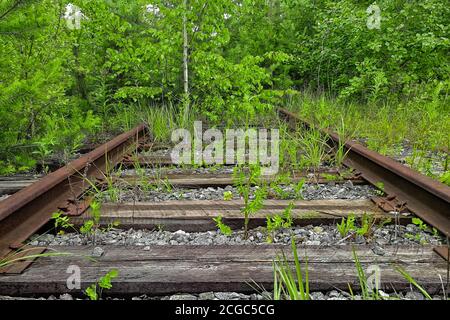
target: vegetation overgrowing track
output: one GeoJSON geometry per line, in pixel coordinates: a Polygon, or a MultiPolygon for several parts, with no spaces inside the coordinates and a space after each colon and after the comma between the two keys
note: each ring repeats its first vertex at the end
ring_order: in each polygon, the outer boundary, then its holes
{"type": "MultiPolygon", "coordinates": [[[[385,193],[387,193],[387,197],[392,204],[392,209],[396,209],[396,206],[402,206],[409,209],[428,223],[435,227],[442,232],[448,237],[450,234],[450,187],[446,185],[421,174],[387,157],[370,150],[358,143],[350,141],[345,141],[345,152],[347,156],[344,161],[345,165],[359,171],[364,179],[375,185],[382,181],[385,193]]],[[[339,144],[342,139],[336,134],[331,132],[325,131],[330,138],[331,144],[335,145],[339,144]]],[[[294,121],[300,121],[299,117],[292,113],[284,109],[280,109],[280,113],[285,116],[294,121]]]]}
{"type": "Polygon", "coordinates": [[[86,183],[85,178],[94,179],[101,179],[108,166],[114,165],[121,161],[124,155],[133,150],[138,148],[138,143],[145,135],[145,125],[140,125],[134,129],[121,135],[102,145],[86,155],[53,172],[1,202],[0,207],[0,256],[4,257],[14,249],[20,248],[25,240],[51,219],[52,213],[61,209],[69,214],[76,214],[77,210],[83,210],[83,203],[77,203],[78,198],[90,185],[86,183]]]}
{"type": "MultiPolygon", "coordinates": [[[[23,249],[27,239],[52,219],[53,212],[62,211],[70,217],[70,227],[76,229],[86,227],[86,221],[94,219],[95,228],[113,230],[117,219],[123,228],[157,229],[158,236],[174,230],[171,238],[155,240],[150,233],[132,233],[132,239],[149,237],[151,245],[125,239],[125,245],[139,244],[133,247],[117,245],[106,236],[96,235],[94,229],[93,242],[77,246],[55,246],[53,243],[49,248],[49,252],[60,251],[68,255],[40,258],[30,265],[31,259],[8,265],[1,271],[6,274],[0,276],[0,295],[48,295],[68,292],[66,283],[68,265],[78,265],[83,273],[81,283],[83,290],[112,268],[119,269],[119,276],[108,293],[117,295],[163,295],[177,292],[237,291],[250,292],[255,290],[251,281],[269,291],[274,284],[273,261],[283,249],[289,261],[295,261],[287,238],[281,239],[280,233],[275,236],[268,233],[267,238],[273,241],[279,235],[279,244],[262,244],[260,228],[249,232],[255,243],[241,242],[236,239],[247,238],[247,230],[232,237],[233,245],[216,235],[212,236],[211,245],[198,245],[187,232],[209,232],[219,227],[226,238],[227,229],[239,230],[247,224],[243,215],[247,203],[241,199],[233,199],[234,188],[225,189],[223,199],[144,201],[140,198],[121,202],[110,201],[117,196],[113,184],[125,183],[132,194],[136,187],[141,190],[155,184],[170,193],[171,188],[221,188],[236,184],[236,177],[230,173],[189,173],[185,169],[180,174],[163,171],[171,159],[164,155],[140,155],[139,152],[149,146],[149,137],[143,125],[121,135],[83,157],[54,172],[25,188],[0,203],[0,256],[4,257],[14,250],[23,249]],[[109,202],[102,203],[101,214],[95,219],[95,207],[85,211],[93,197],[86,197],[86,189],[110,188],[109,202]],[[132,176],[108,176],[114,166],[135,166],[132,176]],[[94,255],[96,263],[83,258],[94,255]],[[151,174],[144,167],[154,167],[151,174]]],[[[348,226],[350,219],[365,220],[370,215],[369,228],[385,219],[394,219],[396,224],[410,224],[411,216],[401,214],[409,210],[448,237],[450,229],[450,188],[371,151],[356,142],[345,142],[345,166],[355,169],[351,175],[342,174],[342,169],[322,172],[298,172],[286,183],[364,184],[366,181],[379,187],[381,182],[384,194],[373,198],[375,204],[368,200],[281,200],[279,198],[267,199],[249,216],[248,228],[256,228],[277,222],[267,217],[276,216],[285,220],[287,211],[292,222],[290,226],[314,225],[314,232],[320,233],[321,226],[334,225],[339,222],[348,226]]],[[[355,271],[355,255],[363,265],[376,265],[383,269],[383,290],[405,290],[412,284],[392,268],[392,263],[400,263],[424,288],[434,293],[440,292],[447,280],[436,275],[447,276],[448,264],[428,245],[416,247],[388,244],[380,254],[373,245],[350,245],[344,242],[353,234],[343,235],[334,246],[316,246],[312,240],[311,244],[299,246],[299,257],[308,257],[309,283],[311,290],[329,290],[336,288],[346,291],[350,283],[354,289],[363,287],[355,271]]],[[[280,109],[280,113],[290,124],[297,124],[301,119],[288,111],[280,109]]],[[[343,142],[336,134],[325,132],[333,149],[343,142]]],[[[448,255],[448,246],[437,250],[441,256],[448,255]]],[[[255,192],[249,180],[248,191],[255,192]]]]}

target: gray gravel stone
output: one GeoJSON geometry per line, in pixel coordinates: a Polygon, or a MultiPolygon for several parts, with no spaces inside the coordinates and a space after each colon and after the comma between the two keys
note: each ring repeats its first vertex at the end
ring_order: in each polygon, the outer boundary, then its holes
{"type": "Polygon", "coordinates": [[[372,251],[376,254],[380,256],[384,256],[385,254],[385,252],[382,247],[376,245],[372,247],[372,251]]]}
{"type": "Polygon", "coordinates": [[[310,295],[313,301],[314,300],[326,300],[326,296],[321,292],[314,292],[310,293],[310,295]]]}
{"type": "Polygon", "coordinates": [[[410,300],[423,300],[425,299],[423,295],[421,293],[413,291],[406,292],[405,299],[410,300]]]}
{"type": "Polygon", "coordinates": [[[220,300],[239,300],[240,298],[240,294],[235,292],[216,292],[215,295],[216,298],[220,300]]]}
{"type": "Polygon", "coordinates": [[[61,300],[73,300],[73,298],[70,294],[66,293],[59,296],[60,301],[61,300]]]}
{"type": "Polygon", "coordinates": [[[332,298],[339,297],[340,295],[338,291],[334,290],[333,290],[328,293],[328,297],[332,298]]]}
{"type": "Polygon", "coordinates": [[[176,294],[178,295],[174,295],[170,296],[169,300],[198,300],[196,296],[189,294],[176,294]]]}
{"type": "MultiPolygon", "coordinates": [[[[197,189],[179,188],[175,188],[169,192],[166,188],[159,187],[152,190],[136,190],[136,188],[121,190],[120,201],[152,201],[156,202],[161,201],[182,199],[191,200],[223,200],[225,191],[231,191],[234,199],[240,198],[237,188],[233,186],[228,186],[224,188],[216,188],[210,187],[197,189]]],[[[305,184],[302,193],[303,198],[307,200],[319,199],[366,199],[376,195],[376,189],[369,185],[356,185],[346,182],[347,183],[334,185],[324,184],[305,184]]],[[[294,185],[285,185],[280,187],[283,193],[287,195],[287,199],[294,199],[298,198],[294,185]]],[[[250,192],[254,193],[257,187],[252,187],[250,192]]],[[[273,191],[269,193],[275,195],[278,194],[273,191]]]]}
{"type": "MultiPolygon", "coordinates": [[[[267,244],[267,233],[264,228],[259,227],[249,231],[249,239],[245,240],[243,230],[234,230],[231,236],[225,236],[218,231],[198,232],[189,233],[182,231],[175,232],[152,230],[113,230],[96,234],[96,242],[98,246],[107,245],[119,245],[142,246],[144,250],[150,250],[150,245],[220,245],[267,244]]],[[[387,225],[375,230],[371,238],[359,237],[347,237],[344,241],[337,231],[335,225],[321,225],[320,233],[314,232],[318,230],[316,226],[309,225],[307,226],[299,226],[275,231],[273,243],[280,244],[290,244],[291,234],[294,234],[297,244],[326,246],[339,244],[343,245],[355,243],[371,245],[373,252],[379,255],[384,255],[383,246],[395,244],[404,245],[418,245],[422,242],[433,245],[441,245],[445,239],[420,230],[415,226],[414,232],[420,235],[420,242],[415,238],[406,238],[406,227],[399,225],[396,232],[394,225],[387,225]]],[[[91,239],[87,236],[74,233],[67,233],[63,235],[43,237],[39,244],[45,246],[51,244],[56,245],[83,245],[91,243],[91,239]]],[[[97,246],[93,253],[98,255],[103,249],[97,246]]]]}
{"type": "Polygon", "coordinates": [[[213,292],[206,292],[204,293],[200,293],[199,295],[199,299],[202,300],[214,300],[215,298],[215,296],[213,292]]]}
{"type": "Polygon", "coordinates": [[[93,257],[100,257],[104,254],[104,250],[100,247],[95,247],[92,252],[91,255],[93,257]]]}

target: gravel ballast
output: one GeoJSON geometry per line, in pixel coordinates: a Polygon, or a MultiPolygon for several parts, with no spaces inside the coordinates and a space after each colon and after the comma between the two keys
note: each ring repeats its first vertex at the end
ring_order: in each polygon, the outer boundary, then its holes
{"type": "MultiPolygon", "coordinates": [[[[117,245],[142,246],[143,250],[149,250],[151,245],[232,245],[267,244],[267,233],[262,226],[249,231],[249,238],[244,240],[244,230],[234,230],[231,236],[222,235],[220,231],[194,232],[190,233],[180,230],[173,232],[158,230],[136,230],[132,229],[124,230],[113,230],[96,233],[95,242],[93,237],[77,233],[69,233],[61,235],[44,234],[39,236],[34,234],[29,244],[43,246],[76,245],[94,244],[99,245],[117,245]]],[[[374,246],[375,253],[383,254],[381,249],[385,245],[410,245],[425,244],[438,245],[444,242],[439,236],[420,230],[416,225],[410,224],[406,226],[388,225],[374,228],[372,236],[367,238],[350,233],[342,238],[335,225],[311,226],[302,227],[298,226],[276,231],[273,236],[273,244],[289,244],[293,235],[298,244],[307,245],[319,245],[323,246],[357,244],[364,245],[369,244],[374,246]]]]}
{"type": "MultiPolygon", "coordinates": [[[[236,292],[205,292],[197,294],[185,293],[181,293],[165,296],[152,296],[144,294],[142,295],[129,298],[116,298],[106,297],[105,300],[174,300],[178,301],[193,300],[229,300],[234,301],[238,300],[242,301],[257,300],[272,300],[272,293],[265,291],[263,292],[245,294],[236,292]]],[[[361,294],[355,292],[353,296],[347,292],[343,291],[332,290],[325,292],[310,292],[310,300],[362,300],[361,294]]],[[[404,300],[425,300],[425,298],[420,292],[414,291],[409,291],[393,293],[387,293],[381,290],[379,290],[380,299],[387,300],[391,299],[395,300],[399,299],[404,300]]],[[[22,297],[0,296],[0,300],[83,300],[87,300],[87,298],[75,297],[68,293],[57,296],[51,295],[47,297],[22,297]]],[[[445,300],[445,296],[436,295],[432,296],[433,300],[445,300]]]]}
{"type": "MultiPolygon", "coordinates": [[[[234,200],[240,198],[237,188],[233,186],[227,186],[225,187],[213,187],[193,189],[187,188],[170,188],[158,187],[153,189],[145,190],[141,188],[127,189],[120,190],[119,195],[120,202],[135,201],[144,201],[157,202],[171,200],[224,200],[224,192],[232,192],[234,200]]],[[[307,200],[344,199],[352,200],[361,199],[368,199],[380,193],[375,187],[368,185],[355,185],[349,180],[341,184],[332,183],[322,184],[316,184],[306,183],[302,189],[300,198],[307,200]]],[[[282,195],[270,189],[269,193],[269,198],[298,199],[299,195],[295,191],[295,185],[280,186],[282,191],[282,195]]],[[[250,187],[253,194],[258,187],[250,187]]],[[[105,193],[106,201],[110,200],[105,193]]]]}

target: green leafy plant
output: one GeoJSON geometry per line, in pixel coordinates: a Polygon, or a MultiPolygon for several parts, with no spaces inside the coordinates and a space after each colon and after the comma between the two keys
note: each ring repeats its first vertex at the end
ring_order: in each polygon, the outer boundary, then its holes
{"type": "Polygon", "coordinates": [[[439,179],[440,181],[448,186],[450,186],[450,171],[448,171],[443,174],[442,175],[439,179]]]}
{"type": "Polygon", "coordinates": [[[244,201],[244,208],[241,210],[244,215],[244,238],[247,239],[248,237],[248,227],[249,219],[250,215],[255,213],[261,209],[262,209],[264,200],[267,198],[267,186],[258,186],[251,199],[251,187],[254,183],[256,185],[260,184],[261,168],[255,165],[251,165],[249,168],[249,176],[247,179],[244,169],[241,167],[235,167],[233,174],[234,183],[240,195],[244,201]]]}
{"type": "Polygon", "coordinates": [[[282,186],[279,185],[275,183],[271,183],[270,187],[275,193],[278,198],[283,199],[288,199],[290,196],[289,192],[283,189],[282,186]]]}
{"type": "Polygon", "coordinates": [[[39,157],[42,168],[46,174],[47,172],[48,174],[49,168],[47,164],[46,165],[46,160],[48,160],[50,156],[53,152],[52,150],[52,146],[56,143],[52,140],[49,141],[38,141],[37,144],[38,147],[37,150],[33,151],[33,154],[37,155],[39,157]]]}
{"type": "Polygon", "coordinates": [[[347,219],[343,217],[340,224],[339,222],[337,225],[337,228],[342,238],[346,237],[350,231],[354,231],[356,229],[355,224],[355,216],[353,215],[349,215],[347,218],[347,219]]]}
{"type": "Polygon", "coordinates": [[[294,186],[294,190],[296,199],[302,200],[303,198],[303,193],[302,193],[304,186],[306,182],[306,180],[307,179],[303,178],[302,179],[298,181],[296,185],[294,186]]]}
{"type": "Polygon", "coordinates": [[[218,217],[212,219],[216,222],[216,225],[219,229],[221,233],[227,236],[229,236],[233,233],[232,232],[231,228],[222,221],[222,216],[218,216],[218,217]]]}
{"type": "MultiPolygon", "coordinates": [[[[420,231],[430,233],[434,236],[436,237],[440,234],[436,228],[431,228],[426,224],[419,218],[415,217],[412,218],[412,223],[418,227],[420,231]]],[[[427,242],[425,238],[423,238],[421,233],[417,233],[414,235],[409,233],[405,233],[405,237],[411,240],[418,242],[422,244],[426,244],[427,242]]]]}
{"type": "Polygon", "coordinates": [[[276,231],[282,228],[289,228],[293,225],[293,221],[292,217],[291,212],[294,207],[294,203],[292,201],[284,210],[282,214],[281,215],[277,215],[269,216],[266,218],[266,229],[268,234],[267,237],[267,242],[271,243],[273,240],[275,231],[276,231]]]}
{"type": "Polygon", "coordinates": [[[325,158],[327,145],[326,140],[322,135],[319,130],[311,129],[310,130],[306,130],[301,134],[301,138],[300,142],[302,153],[300,158],[301,166],[304,167],[310,167],[315,169],[319,168],[322,163],[323,159],[325,158]]]}
{"type": "Polygon", "coordinates": [[[59,234],[64,234],[64,230],[62,229],[68,229],[70,228],[75,230],[74,226],[71,222],[70,224],[70,218],[62,213],[63,212],[59,211],[52,214],[52,218],[54,221],[54,226],[58,233],[59,234]]]}
{"type": "Polygon", "coordinates": [[[117,277],[118,277],[119,273],[118,269],[113,269],[99,279],[96,283],[92,284],[84,290],[86,296],[91,300],[97,300],[101,299],[103,291],[112,288],[112,280],[117,277]]]}
{"type": "Polygon", "coordinates": [[[95,200],[93,200],[90,205],[90,213],[92,218],[87,220],[83,224],[80,228],[80,232],[85,235],[92,236],[94,242],[95,244],[95,237],[97,230],[99,230],[100,221],[101,217],[101,203],[95,200]]]}
{"type": "Polygon", "coordinates": [[[412,219],[412,223],[418,227],[421,231],[425,231],[429,230],[429,228],[420,218],[414,217],[412,219]]]}
{"type": "Polygon", "coordinates": [[[361,219],[361,226],[357,228],[356,229],[356,234],[361,236],[368,237],[372,234],[372,229],[376,222],[373,216],[366,213],[364,213],[361,219]]]}
{"type": "Polygon", "coordinates": [[[229,201],[233,199],[233,193],[230,191],[225,191],[223,195],[223,199],[226,201],[229,201]]]}
{"type": "Polygon", "coordinates": [[[375,186],[379,189],[377,191],[376,189],[376,193],[380,196],[383,196],[384,192],[385,194],[384,187],[384,183],[382,182],[378,182],[374,184],[376,185],[375,186]]]}
{"type": "Polygon", "coordinates": [[[345,120],[341,117],[340,125],[337,128],[337,134],[338,134],[340,138],[338,142],[337,141],[336,149],[334,155],[334,161],[337,167],[342,167],[344,161],[347,155],[350,150],[346,148],[346,141],[348,134],[346,127],[345,120]]]}
{"type": "Polygon", "coordinates": [[[322,173],[321,175],[325,180],[329,182],[338,181],[342,181],[344,178],[341,176],[333,174],[322,173]]]}

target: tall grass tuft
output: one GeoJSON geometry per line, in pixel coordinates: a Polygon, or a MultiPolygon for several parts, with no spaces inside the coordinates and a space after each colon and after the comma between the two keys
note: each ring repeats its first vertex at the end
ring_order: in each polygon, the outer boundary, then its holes
{"type": "Polygon", "coordinates": [[[274,300],[280,300],[283,298],[291,300],[310,300],[309,289],[308,261],[305,255],[304,274],[303,276],[302,267],[298,255],[297,248],[293,237],[291,240],[291,245],[294,258],[295,270],[293,271],[283,251],[281,258],[279,255],[273,262],[274,276],[274,300]]]}
{"type": "Polygon", "coordinates": [[[432,300],[432,298],[429,294],[423,287],[419,285],[415,279],[405,270],[401,267],[400,266],[396,266],[395,269],[412,285],[419,290],[426,299],[431,300],[432,300]]]}

